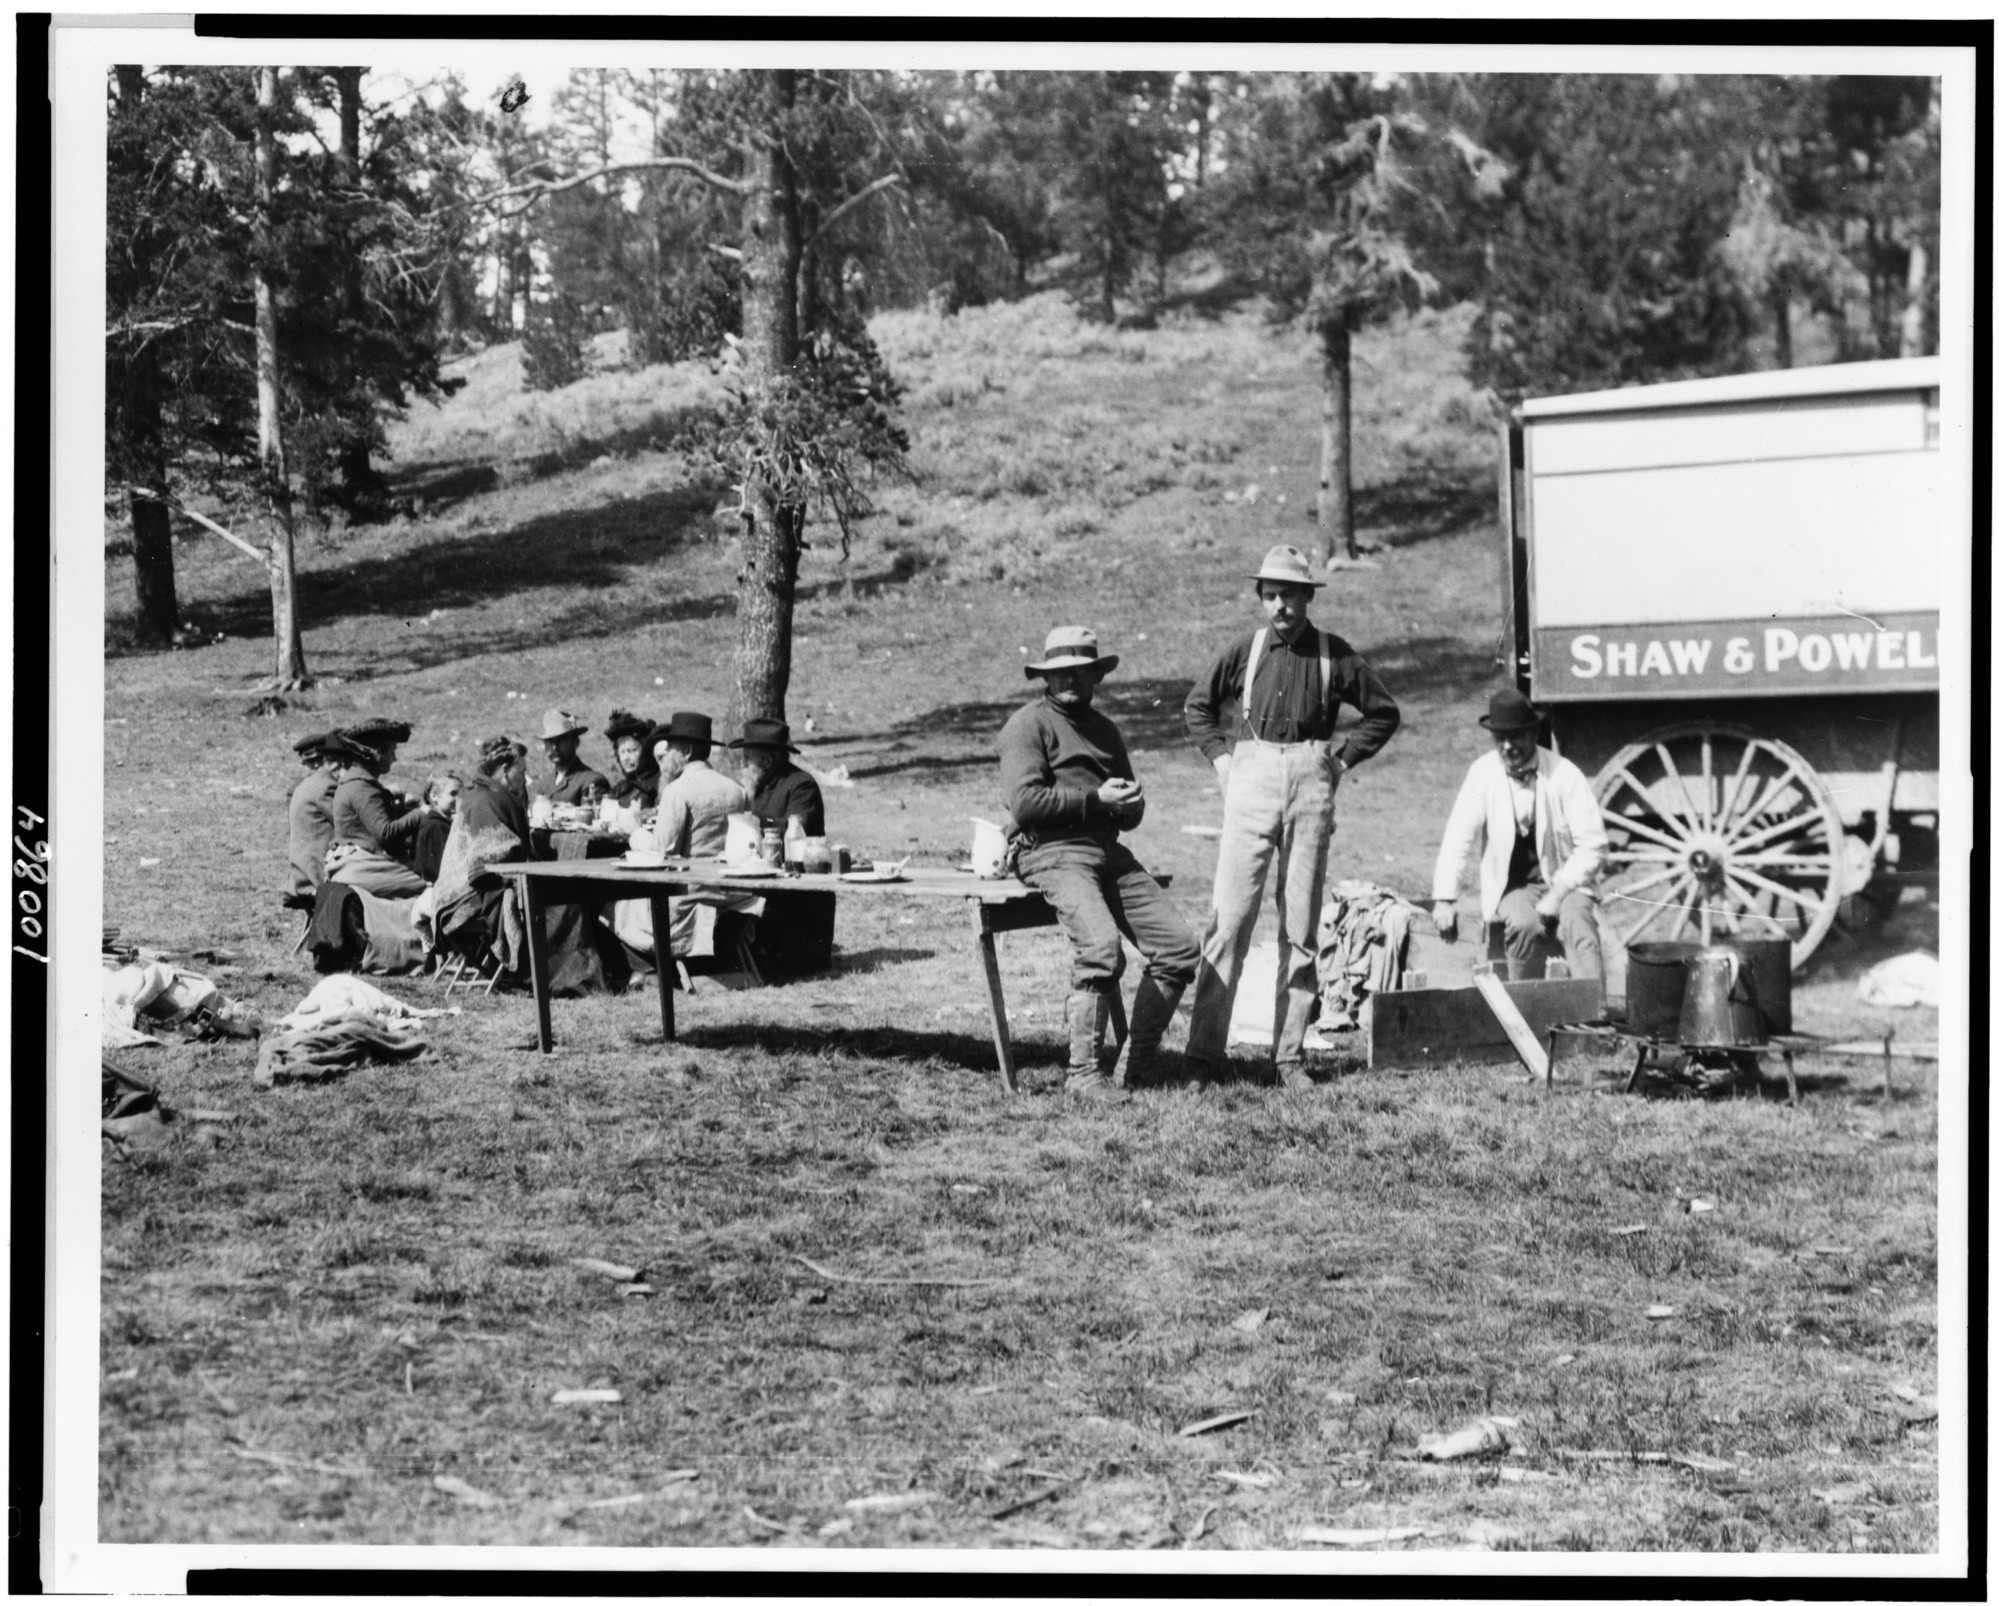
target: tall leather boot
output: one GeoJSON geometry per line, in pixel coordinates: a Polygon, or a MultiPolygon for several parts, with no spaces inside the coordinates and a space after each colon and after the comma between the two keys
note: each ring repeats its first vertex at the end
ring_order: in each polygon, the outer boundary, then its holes
{"type": "Polygon", "coordinates": [[[1119,1100],[1124,1096],[1115,1086],[1100,1064],[1101,1045],[1109,1016],[1109,997],[1101,992],[1079,991],[1068,996],[1065,1007],[1070,1039],[1070,1055],[1065,1084],[1067,1093],[1095,1099],[1119,1100]]]}
{"type": "Polygon", "coordinates": [[[1157,1087],[1161,1082],[1160,1047],[1164,1033],[1171,1021],[1184,991],[1184,985],[1161,984],[1144,975],[1138,982],[1130,1020],[1129,1051],[1124,1070],[1123,1085],[1131,1090],[1157,1087]]]}

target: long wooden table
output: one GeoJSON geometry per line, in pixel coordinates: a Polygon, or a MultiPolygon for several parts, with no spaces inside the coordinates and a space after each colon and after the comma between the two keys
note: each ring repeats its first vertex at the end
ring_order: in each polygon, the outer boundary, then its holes
{"type": "MultiPolygon", "coordinates": [[[[779,893],[826,892],[841,897],[956,899],[966,905],[987,988],[993,1038],[1002,1081],[1009,1092],[1018,1092],[1018,1079],[995,940],[1000,933],[1056,925],[1056,914],[1041,893],[1016,879],[983,879],[955,870],[909,869],[902,880],[875,882],[822,874],[751,877],[727,874],[716,861],[672,860],[659,869],[631,869],[608,859],[500,864],[494,871],[517,880],[523,901],[540,1051],[554,1051],[545,916],[551,907],[578,902],[599,903],[645,898],[651,905],[656,945],[671,928],[671,898],[687,892],[724,891],[761,896],[779,893]]],[[[670,955],[655,954],[663,1038],[675,1039],[674,970],[670,955]]],[[[1112,990],[1113,1041],[1121,1045],[1127,1030],[1121,996],[1112,990]]]]}

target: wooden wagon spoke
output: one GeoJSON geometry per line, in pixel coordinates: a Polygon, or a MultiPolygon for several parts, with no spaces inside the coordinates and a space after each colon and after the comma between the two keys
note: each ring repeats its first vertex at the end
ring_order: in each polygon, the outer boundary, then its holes
{"type": "Polygon", "coordinates": [[[1788,834],[1824,827],[1822,818],[1814,812],[1787,817],[1729,839],[1723,844],[1731,859],[1788,834]]]}
{"type": "Polygon", "coordinates": [[[1685,852],[1685,838],[1677,838],[1645,822],[1626,815],[1606,815],[1606,824],[1613,822],[1677,852],[1685,852]]]}
{"type": "Polygon", "coordinates": [[[1731,879],[1739,879],[1767,890],[1779,898],[1790,901],[1803,909],[1816,913],[1825,906],[1825,899],[1811,896],[1798,889],[1786,887],[1779,883],[1764,877],[1756,871],[1731,867],[1729,874],[1731,879]]]}
{"type": "Polygon", "coordinates": [[[1625,887],[1613,887],[1605,889],[1605,895],[1637,901],[1635,895],[1652,887],[1676,878],[1685,879],[1685,871],[1676,868],[1660,872],[1625,887]]]}
{"type": "Polygon", "coordinates": [[[1757,744],[1752,740],[1744,744],[1743,751],[1732,780],[1724,790],[1715,823],[1716,832],[1725,831],[1740,801],[1748,771],[1757,751],[1757,744]]]}
{"type": "Polygon", "coordinates": [[[1708,829],[1713,830],[1722,800],[1714,791],[1713,760],[1713,745],[1711,733],[1703,731],[1701,735],[1701,749],[1702,795],[1708,805],[1707,821],[1708,829]]]}
{"type": "MultiPolygon", "coordinates": [[[[1738,816],[1745,827],[1767,808],[1773,807],[1773,800],[1799,775],[1796,761],[1786,761],[1785,767],[1775,780],[1763,786],[1758,794],[1757,807],[1746,814],[1739,814],[1739,810],[1731,810],[1729,817],[1722,822],[1718,829],[1725,839],[1733,840],[1728,836],[1738,816]]],[[[1742,794],[1738,792],[1738,806],[1742,794]]]]}
{"type": "MultiPolygon", "coordinates": [[[[1669,820],[1675,818],[1668,810],[1661,806],[1648,787],[1634,776],[1627,765],[1619,778],[1621,783],[1627,786],[1641,798],[1655,816],[1669,820]]],[[[1626,823],[1636,824],[1628,816],[1624,816],[1626,823]]]]}
{"type": "Polygon", "coordinates": [[[1670,777],[1678,788],[1686,807],[1687,816],[1702,830],[1711,829],[1710,811],[1705,798],[1697,803],[1689,786],[1672,757],[1670,750],[1663,742],[1654,743],[1654,750],[1659,755],[1665,775],[1670,777]]]}
{"type": "Polygon", "coordinates": [[[1784,853],[1746,855],[1730,854],[1727,859],[1729,866],[1747,866],[1763,868],[1791,869],[1802,874],[1825,876],[1831,875],[1831,866],[1822,853],[1810,857],[1784,853]]]}
{"type": "Polygon", "coordinates": [[[1628,893],[1617,894],[1627,900],[1649,904],[1649,912],[1626,934],[1625,941],[1627,946],[1652,925],[1664,911],[1681,907],[1680,900],[1681,892],[1693,890],[1694,878],[1689,874],[1683,874],[1676,878],[1674,886],[1666,900],[1633,900],[1628,893]]]}

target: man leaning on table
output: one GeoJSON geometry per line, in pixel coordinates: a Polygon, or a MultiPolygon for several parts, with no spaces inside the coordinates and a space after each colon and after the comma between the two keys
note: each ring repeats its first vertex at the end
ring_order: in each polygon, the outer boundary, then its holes
{"type": "Polygon", "coordinates": [[[1307,609],[1320,586],[1298,548],[1282,545],[1270,549],[1252,580],[1267,626],[1237,638],[1190,691],[1184,710],[1188,737],[1215,766],[1223,794],[1223,823],[1215,876],[1213,916],[1203,943],[1187,1053],[1189,1071],[1208,1078],[1222,1071],[1235,995],[1270,871],[1275,868],[1279,961],[1273,1032],[1274,1080],[1291,1089],[1311,1086],[1303,1065],[1303,1039],[1318,994],[1316,947],[1336,791],[1348,770],[1378,752],[1399,727],[1399,710],[1365,659],[1342,638],[1311,623],[1307,609]],[[1336,752],[1332,743],[1340,705],[1355,707],[1362,719],[1336,752]],[[1234,728],[1225,731],[1221,710],[1235,703],[1234,728]]]}
{"type": "Polygon", "coordinates": [[[1434,917],[1443,937],[1456,937],[1456,899],[1466,864],[1476,855],[1479,861],[1480,905],[1484,922],[1504,924],[1506,957],[1538,969],[1559,949],[1575,977],[1597,978],[1602,972],[1594,887],[1608,842],[1600,809],[1580,768],[1537,743],[1546,715],[1520,692],[1508,687],[1494,694],[1478,723],[1492,735],[1493,749],[1472,763],[1446,825],[1433,879],[1434,917]]]}
{"type": "Polygon", "coordinates": [[[1091,706],[1098,682],[1118,664],[1118,655],[1100,655],[1095,633],[1083,627],[1058,627],[1047,635],[1043,661],[1026,665],[1026,676],[1045,680],[1043,695],[1011,716],[998,738],[1002,781],[1020,842],[1019,877],[1046,897],[1071,945],[1070,991],[1064,1008],[1071,1043],[1066,1090],[1092,1099],[1120,1097],[1099,1059],[1112,996],[1124,968],[1123,940],[1128,938],[1146,959],[1131,1013],[1127,1086],[1143,1087],[1157,1081],[1159,1042],[1194,971],[1198,953],[1192,934],[1159,887],[1119,839],[1143,820],[1144,797],[1116,724],[1091,706]]]}
{"type": "MultiPolygon", "coordinates": [[[[711,768],[712,722],[707,714],[676,711],[665,724],[654,726],[644,740],[650,757],[656,762],[661,785],[654,832],[659,850],[671,858],[716,859],[726,847],[728,816],[750,810],[750,795],[740,784],[711,768]]],[[[675,895],[669,953],[685,959],[696,950],[701,908],[757,911],[761,900],[727,892],[685,892],[675,895]]],[[[615,904],[613,918],[618,937],[629,947],[641,953],[654,951],[650,906],[637,899],[615,904]]]]}

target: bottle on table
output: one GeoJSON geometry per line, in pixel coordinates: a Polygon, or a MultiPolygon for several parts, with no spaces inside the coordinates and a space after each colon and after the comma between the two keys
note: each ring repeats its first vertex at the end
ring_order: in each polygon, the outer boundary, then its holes
{"type": "Polygon", "coordinates": [[[796,872],[802,869],[806,833],[802,817],[794,814],[789,817],[783,840],[783,865],[789,871],[796,872]]]}
{"type": "Polygon", "coordinates": [[[783,858],[783,838],[775,825],[765,825],[762,831],[759,856],[763,862],[773,866],[781,866],[783,858]]]}

